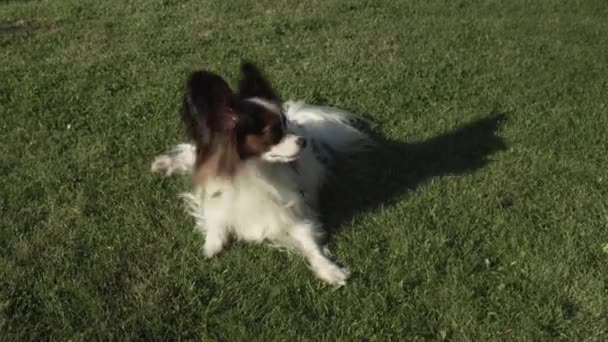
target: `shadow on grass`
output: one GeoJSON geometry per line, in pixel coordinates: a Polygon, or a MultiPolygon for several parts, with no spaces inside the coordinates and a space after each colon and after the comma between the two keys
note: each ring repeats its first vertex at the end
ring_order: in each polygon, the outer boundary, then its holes
{"type": "Polygon", "coordinates": [[[354,219],[356,215],[394,203],[404,194],[414,190],[434,177],[466,174],[477,170],[489,164],[491,155],[506,148],[506,142],[496,134],[507,117],[503,114],[492,114],[484,118],[468,123],[453,130],[421,142],[408,143],[396,141],[389,141],[377,136],[373,137],[380,143],[375,149],[363,157],[360,169],[353,170],[342,166],[335,169],[336,180],[331,182],[322,195],[322,211],[325,224],[330,233],[337,231],[340,227],[354,219]]]}

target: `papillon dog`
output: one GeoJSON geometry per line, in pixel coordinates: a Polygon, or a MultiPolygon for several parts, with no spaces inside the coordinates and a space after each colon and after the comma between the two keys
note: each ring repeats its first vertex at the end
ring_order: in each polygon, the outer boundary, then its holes
{"type": "Polygon", "coordinates": [[[195,219],[197,228],[205,234],[204,253],[209,258],[221,252],[231,237],[252,242],[266,242],[301,253],[317,277],[330,284],[345,285],[350,272],[332,261],[328,250],[323,245],[324,232],[321,226],[318,211],[320,188],[329,176],[331,162],[369,149],[374,144],[368,136],[353,126],[353,116],[342,110],[290,101],[283,103],[261,72],[252,63],[242,63],[241,78],[236,92],[217,74],[207,71],[197,71],[190,74],[185,84],[181,116],[191,142],[179,145],[169,153],[156,157],[152,164],[152,171],[166,175],[179,174],[192,174],[193,190],[183,195],[190,213],[195,219]]]}

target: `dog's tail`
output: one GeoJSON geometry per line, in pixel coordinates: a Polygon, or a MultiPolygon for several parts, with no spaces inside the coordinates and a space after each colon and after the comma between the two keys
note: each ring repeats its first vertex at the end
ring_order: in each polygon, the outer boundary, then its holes
{"type": "Polygon", "coordinates": [[[291,123],[295,123],[294,131],[303,130],[305,135],[309,138],[313,148],[320,150],[321,153],[329,157],[336,153],[344,157],[357,153],[368,151],[376,145],[369,136],[358,129],[353,124],[358,120],[352,114],[342,110],[330,107],[310,105],[300,102],[289,101],[284,104],[285,113],[288,119],[291,123]]]}

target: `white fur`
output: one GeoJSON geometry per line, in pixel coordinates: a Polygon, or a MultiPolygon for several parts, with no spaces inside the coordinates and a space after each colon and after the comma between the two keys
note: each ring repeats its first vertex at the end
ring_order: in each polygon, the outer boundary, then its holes
{"type": "Polygon", "coordinates": [[[267,161],[272,162],[290,162],[299,158],[300,153],[302,150],[302,148],[298,141],[304,138],[293,134],[287,134],[279,143],[275,145],[267,152],[262,155],[261,158],[267,161]]]}
{"type": "Polygon", "coordinates": [[[193,144],[184,143],[178,145],[171,151],[168,154],[157,156],[153,162],[151,167],[151,171],[168,176],[175,174],[186,174],[191,173],[194,166],[196,157],[195,153],[196,149],[193,144]]]}
{"type": "MultiPolygon", "coordinates": [[[[283,160],[266,160],[259,158],[247,160],[239,167],[235,176],[230,180],[218,178],[208,179],[204,186],[184,195],[189,211],[196,221],[196,227],[207,235],[203,251],[208,258],[221,252],[229,238],[233,236],[242,240],[261,243],[265,241],[300,252],[306,259],[313,272],[323,281],[337,285],[345,285],[350,272],[330,260],[329,253],[320,243],[324,233],[318,220],[317,207],[319,192],[327,173],[326,164],[335,153],[348,154],[361,151],[371,145],[371,140],[364,134],[350,125],[350,114],[333,108],[307,105],[300,102],[287,102],[284,106],[290,132],[307,140],[307,147],[295,153],[298,157],[288,163],[283,160]]],[[[157,157],[152,165],[152,170],[166,175],[191,172],[195,162],[194,145],[180,144],[171,153],[157,157]]],[[[255,98],[256,103],[265,101],[255,98]]],[[[292,145],[290,152],[295,152],[292,145]]]]}

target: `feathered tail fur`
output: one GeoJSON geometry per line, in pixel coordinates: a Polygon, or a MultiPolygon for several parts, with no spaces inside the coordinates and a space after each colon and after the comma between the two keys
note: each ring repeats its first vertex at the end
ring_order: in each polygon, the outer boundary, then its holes
{"type": "Polygon", "coordinates": [[[284,110],[289,122],[295,123],[295,130],[298,130],[298,126],[304,130],[307,138],[312,139],[314,148],[319,148],[326,157],[330,158],[332,154],[338,153],[347,156],[351,154],[368,150],[374,146],[374,143],[369,136],[354,127],[354,123],[357,119],[350,113],[336,108],[320,106],[309,105],[299,101],[289,101],[284,104],[284,110]],[[318,142],[316,147],[313,143],[318,142]]]}

